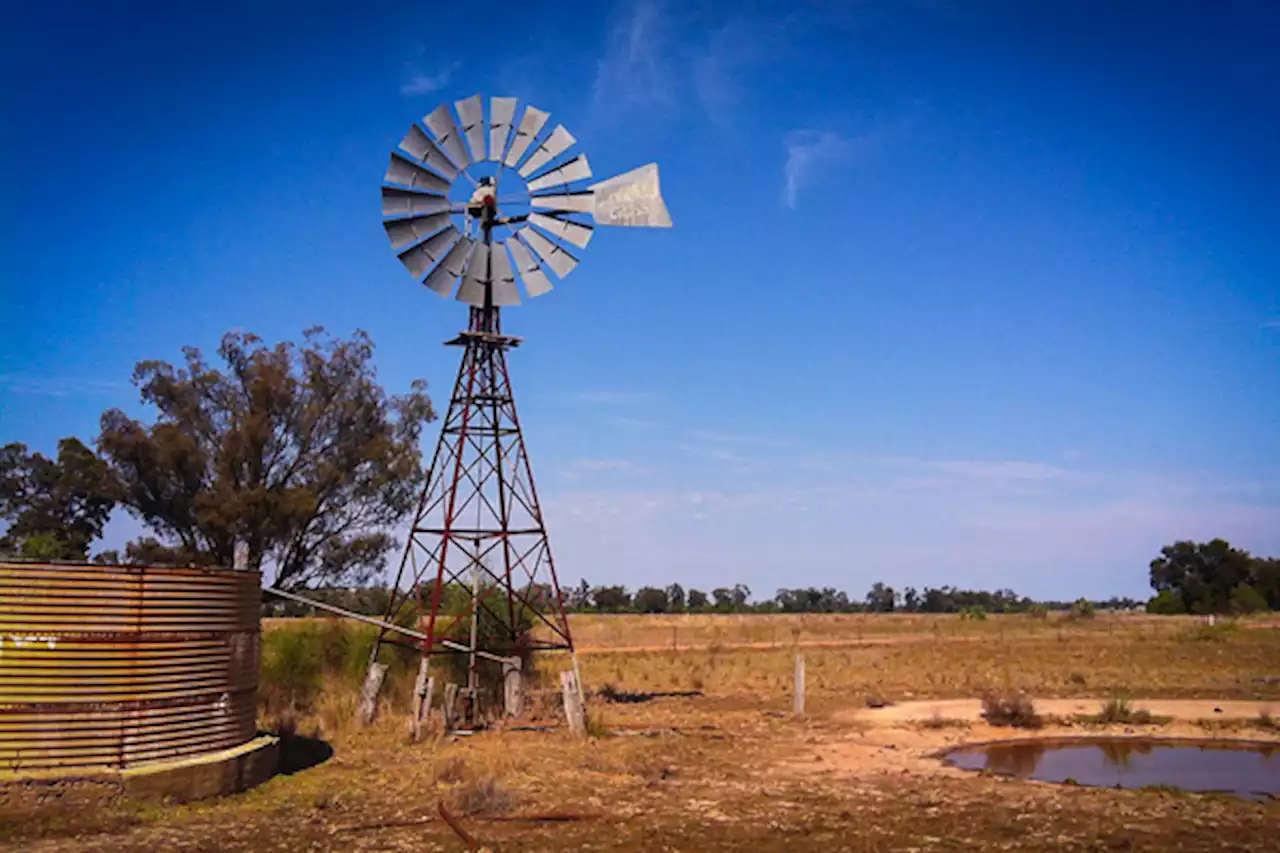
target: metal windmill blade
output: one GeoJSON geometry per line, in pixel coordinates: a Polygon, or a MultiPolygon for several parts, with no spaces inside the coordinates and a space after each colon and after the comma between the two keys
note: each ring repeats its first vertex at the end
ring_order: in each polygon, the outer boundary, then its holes
{"type": "Polygon", "coordinates": [[[447,298],[451,295],[454,286],[462,275],[475,244],[471,239],[464,236],[456,243],[423,282],[428,288],[442,297],[447,298]]]}
{"type": "Polygon", "coordinates": [[[388,187],[382,187],[382,213],[384,217],[411,215],[423,215],[451,210],[450,201],[445,196],[388,187]]]}
{"type": "Polygon", "coordinates": [[[518,171],[521,177],[527,178],[540,168],[567,150],[575,144],[576,140],[562,125],[558,125],[546,139],[536,147],[518,171]]]}
{"type": "Polygon", "coordinates": [[[490,161],[501,162],[505,155],[514,120],[514,116],[517,105],[517,99],[508,97],[495,97],[490,99],[490,123],[488,157],[490,161]]]}
{"type": "Polygon", "coordinates": [[[402,262],[413,276],[420,279],[439,261],[444,257],[461,235],[454,227],[450,226],[425,241],[399,255],[402,262]]]}
{"type": "Polygon", "coordinates": [[[415,122],[397,147],[419,163],[426,165],[451,182],[457,177],[458,170],[444,153],[415,122]]]}
{"type": "Polygon", "coordinates": [[[515,275],[503,241],[492,244],[490,255],[490,271],[492,291],[492,305],[500,307],[518,305],[520,301],[515,281],[515,275]]]}
{"type": "MultiPolygon", "coordinates": [[[[399,250],[450,225],[451,216],[447,211],[423,216],[418,216],[387,221],[383,224],[394,250],[399,250]]],[[[415,274],[420,277],[421,273],[415,274]]]]}
{"type": "Polygon", "coordinates": [[[551,169],[529,179],[527,183],[528,192],[533,193],[554,188],[565,187],[572,183],[590,178],[592,173],[585,155],[579,155],[559,166],[551,169]]]}
{"type": "Polygon", "coordinates": [[[560,239],[571,243],[580,248],[585,248],[590,240],[593,233],[592,227],[559,216],[536,213],[529,214],[528,222],[560,239]]]}
{"type": "Polygon", "coordinates": [[[513,168],[517,166],[532,142],[548,119],[550,114],[531,106],[526,106],[523,116],[503,162],[508,167],[513,168]]]}
{"type": "Polygon", "coordinates": [[[477,162],[485,160],[485,146],[487,130],[483,114],[483,103],[481,95],[477,94],[469,98],[454,102],[461,122],[461,128],[470,150],[471,162],[477,162]]]}
{"type": "Polygon", "coordinates": [[[396,152],[392,152],[389,165],[384,177],[384,182],[418,188],[428,192],[447,194],[452,186],[450,181],[406,159],[396,152]]]}
{"type": "Polygon", "coordinates": [[[528,226],[517,231],[516,237],[524,241],[529,248],[560,278],[566,277],[578,264],[578,260],[565,249],[553,243],[540,233],[528,226]]]}
{"type": "Polygon", "coordinates": [[[472,163],[463,143],[461,134],[446,104],[441,104],[433,111],[423,118],[423,122],[435,137],[439,147],[443,149],[456,166],[461,169],[472,163]]]}
{"type": "Polygon", "coordinates": [[[593,191],[581,191],[579,192],[533,196],[530,203],[533,208],[584,213],[595,213],[595,199],[593,191]]]}
{"type": "Polygon", "coordinates": [[[524,243],[518,238],[509,240],[506,244],[515,263],[515,267],[529,297],[535,297],[549,292],[553,286],[543,271],[541,266],[524,243]]]}
{"type": "Polygon", "coordinates": [[[486,243],[476,243],[467,261],[462,282],[455,296],[456,299],[476,307],[484,307],[487,288],[491,280],[489,265],[492,246],[486,243]]]}

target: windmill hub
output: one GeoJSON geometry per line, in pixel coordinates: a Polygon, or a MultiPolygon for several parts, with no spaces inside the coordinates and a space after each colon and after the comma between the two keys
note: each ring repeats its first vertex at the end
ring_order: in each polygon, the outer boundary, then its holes
{"type": "Polygon", "coordinates": [[[505,680],[512,657],[534,649],[574,649],[512,391],[505,353],[520,340],[501,333],[499,308],[520,303],[518,283],[529,297],[545,294],[580,263],[573,252],[586,247],[597,225],[667,227],[672,223],[660,193],[656,163],[595,184],[585,155],[570,152],[577,141],[561,124],[546,132],[549,113],[527,105],[517,121],[517,99],[474,96],[438,107],[412,126],[391,156],[382,187],[383,224],[394,251],[411,274],[434,292],[471,305],[468,329],[450,342],[464,348],[457,380],[393,590],[385,621],[393,622],[407,604],[415,603],[427,637],[420,646],[423,656],[470,649],[466,691],[473,713],[479,706],[479,663],[501,661],[505,680]]]}

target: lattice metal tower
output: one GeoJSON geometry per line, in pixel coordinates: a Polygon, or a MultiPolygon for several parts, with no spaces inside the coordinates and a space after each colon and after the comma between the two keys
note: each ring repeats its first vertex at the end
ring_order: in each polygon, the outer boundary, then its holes
{"type": "Polygon", "coordinates": [[[576,140],[561,124],[544,134],[549,114],[528,105],[517,124],[515,98],[483,99],[478,95],[455,102],[457,118],[445,103],[414,124],[391,157],[382,190],[384,225],[394,250],[411,273],[437,294],[470,304],[468,328],[447,344],[462,347],[462,359],[441,433],[395,583],[386,621],[402,617],[406,605],[418,616],[422,654],[469,653],[470,688],[475,689],[475,656],[511,656],[527,648],[573,650],[573,643],[515,403],[506,356],[522,339],[502,333],[500,308],[519,304],[518,280],[530,297],[552,290],[551,277],[563,278],[579,263],[568,246],[585,247],[593,235],[593,224],[669,228],[671,220],[661,197],[656,163],[586,187],[592,173],[584,155],[568,156],[576,140]]]}

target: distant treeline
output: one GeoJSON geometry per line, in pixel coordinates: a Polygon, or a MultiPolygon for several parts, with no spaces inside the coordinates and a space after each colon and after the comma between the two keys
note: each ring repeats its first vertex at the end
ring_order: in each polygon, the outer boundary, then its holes
{"type": "MultiPolygon", "coordinates": [[[[713,589],[709,593],[675,583],[665,587],[643,587],[633,592],[621,585],[593,586],[584,580],[574,588],[563,591],[566,610],[576,613],[893,613],[1021,613],[1074,609],[1079,613],[1097,610],[1125,610],[1144,607],[1145,601],[1116,597],[1102,601],[1037,601],[1008,590],[965,590],[947,586],[919,591],[910,586],[900,592],[878,581],[861,600],[833,588],[779,589],[772,598],[753,602],[750,589],[743,584],[713,589]]],[[[305,593],[310,597],[363,614],[380,615],[386,612],[389,595],[387,587],[314,589],[305,593]]],[[[279,616],[309,615],[312,609],[295,603],[278,603],[272,613],[279,616]]]]}
{"type": "MultiPolygon", "coordinates": [[[[584,579],[576,586],[562,590],[567,611],[581,613],[960,613],[972,616],[987,613],[1040,613],[1070,610],[1081,616],[1097,611],[1143,609],[1156,614],[1240,614],[1280,609],[1280,559],[1255,557],[1218,539],[1207,543],[1179,542],[1165,547],[1149,566],[1149,580],[1156,595],[1146,601],[1117,596],[1104,600],[1078,599],[1074,601],[1036,600],[1005,589],[993,591],[960,589],[952,586],[898,589],[877,581],[861,599],[831,587],[782,588],[769,599],[753,600],[750,588],[742,584],[705,591],[675,583],[663,587],[645,586],[633,591],[622,585],[594,586],[584,579]]],[[[376,587],[311,589],[309,595],[357,612],[380,615],[387,611],[389,589],[376,587]]],[[[278,615],[305,615],[311,610],[301,605],[279,605],[273,611],[278,615]]],[[[541,588],[545,600],[551,599],[551,589],[541,588]]],[[[446,591],[447,599],[459,597],[446,591]]]]}

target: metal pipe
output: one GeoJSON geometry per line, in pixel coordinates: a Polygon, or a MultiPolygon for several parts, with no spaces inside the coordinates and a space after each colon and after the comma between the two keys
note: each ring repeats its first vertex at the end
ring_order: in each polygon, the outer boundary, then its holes
{"type": "MultiPolygon", "coordinates": [[[[264,592],[314,608],[329,611],[348,618],[404,634],[419,640],[427,640],[428,636],[420,632],[333,605],[274,588],[263,588],[264,592]]],[[[471,653],[471,649],[464,645],[445,639],[437,638],[436,643],[454,651],[471,653]]],[[[503,663],[515,661],[516,657],[505,657],[478,650],[474,653],[480,657],[503,663]]]]}

